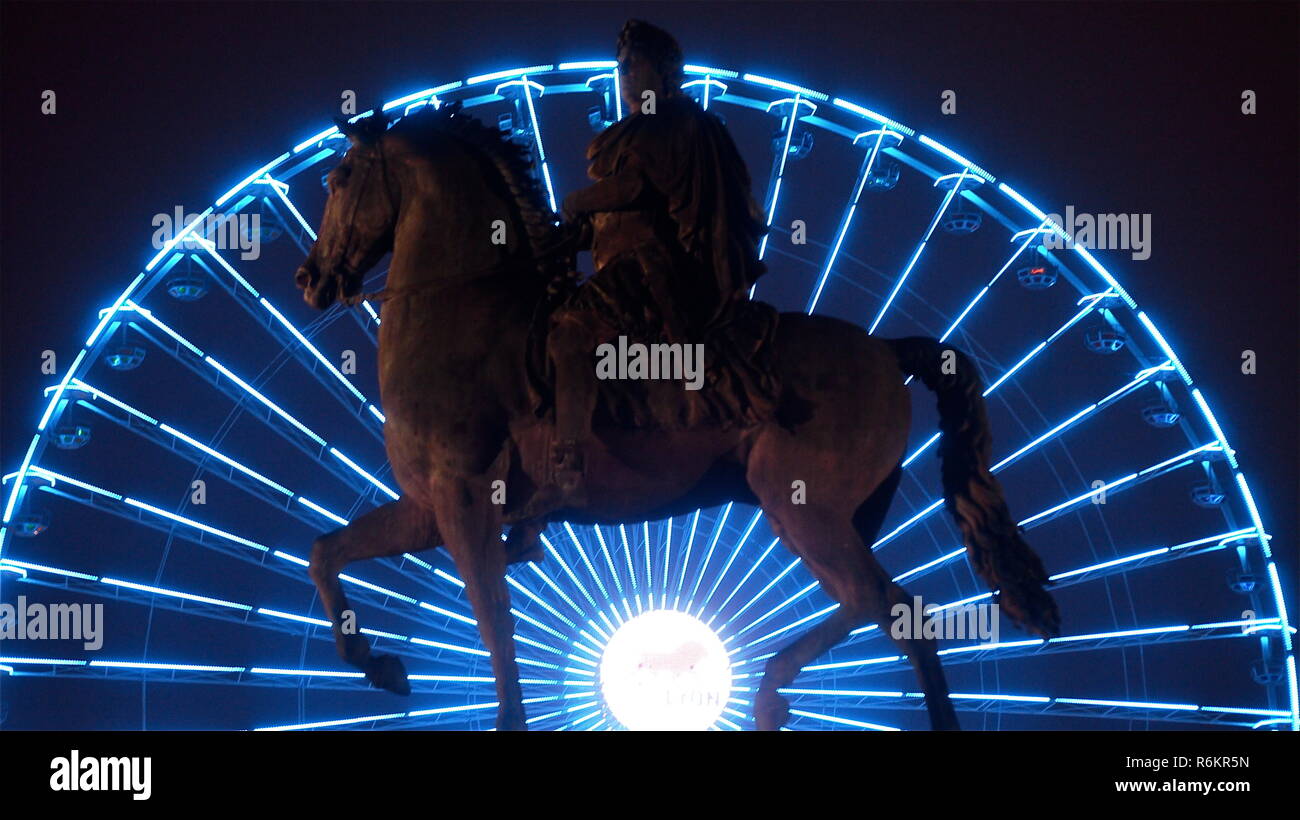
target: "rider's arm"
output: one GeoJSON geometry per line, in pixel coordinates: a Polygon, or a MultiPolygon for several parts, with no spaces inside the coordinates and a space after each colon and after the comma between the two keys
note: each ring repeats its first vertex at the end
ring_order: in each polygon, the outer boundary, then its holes
{"type": "Polygon", "coordinates": [[[566,196],[562,207],[567,220],[582,214],[633,209],[645,186],[645,176],[636,162],[626,162],[619,171],[598,181],[591,185],[573,192],[566,196]]]}

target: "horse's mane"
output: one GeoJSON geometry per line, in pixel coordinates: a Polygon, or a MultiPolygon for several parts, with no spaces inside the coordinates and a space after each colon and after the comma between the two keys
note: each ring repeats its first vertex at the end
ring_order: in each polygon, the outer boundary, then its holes
{"type": "Polygon", "coordinates": [[[533,171],[532,153],[525,147],[509,140],[498,130],[485,125],[477,119],[461,112],[459,102],[440,106],[426,105],[395,123],[390,129],[392,133],[423,142],[437,134],[452,137],[468,148],[483,155],[496,170],[510,193],[524,227],[530,250],[538,271],[546,282],[561,281],[569,275],[567,260],[555,251],[560,239],[555,220],[533,171]]]}

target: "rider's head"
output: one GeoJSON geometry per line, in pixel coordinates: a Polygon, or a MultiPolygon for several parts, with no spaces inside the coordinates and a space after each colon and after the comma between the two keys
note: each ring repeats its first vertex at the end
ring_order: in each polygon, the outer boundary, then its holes
{"type": "Polygon", "coordinates": [[[617,43],[617,55],[620,77],[620,88],[625,105],[631,110],[639,110],[644,100],[643,92],[652,90],[657,97],[664,98],[677,95],[684,80],[682,52],[676,40],[666,31],[644,21],[632,19],[628,21],[620,32],[617,43]]]}

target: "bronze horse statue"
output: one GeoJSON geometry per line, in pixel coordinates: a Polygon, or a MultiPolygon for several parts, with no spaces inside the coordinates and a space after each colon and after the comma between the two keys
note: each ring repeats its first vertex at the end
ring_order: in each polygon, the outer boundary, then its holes
{"type": "MultiPolygon", "coordinates": [[[[470,116],[429,106],[389,126],[380,114],[341,126],[352,146],[328,178],[329,193],[318,239],[295,276],[307,302],[319,309],[360,300],[364,274],[391,250],[378,352],[386,453],[403,496],[314,541],[309,570],[332,622],[340,655],[377,686],[403,695],[410,692],[401,660],[374,653],[356,628],[341,628],[348,606],[338,575],[349,562],[445,546],[455,562],[495,674],[499,729],[526,729],[505,572],[509,563],[530,557],[510,554],[502,527],[536,519],[529,502],[546,482],[553,421],[537,413],[525,361],[536,316],[547,303],[557,229],[521,149],[470,116]],[[493,503],[493,488],[506,487],[506,504],[493,503]],[[504,244],[489,239],[504,224],[504,244]]],[[[841,320],[787,312],[780,317],[771,355],[783,387],[775,416],[764,424],[680,430],[603,428],[586,464],[591,485],[583,508],[554,510],[556,520],[606,524],[662,518],[732,501],[760,506],[774,531],[840,606],[768,660],[753,707],[757,729],[779,729],[788,719],[788,705],[778,690],[791,684],[802,668],[864,624],[875,622],[888,633],[893,605],[912,601],[875,559],[871,548],[899,482],[911,415],[904,375],[914,375],[938,395],[943,491],[975,570],[998,596],[1002,611],[1018,624],[1046,637],[1058,632],[1059,618],[1042,563],[1023,540],[988,467],[990,437],[975,364],[931,338],[879,339],[841,320]],[[791,491],[803,481],[804,498],[791,491]]],[[[916,670],[933,729],[959,728],[933,639],[891,637],[916,670]]]]}

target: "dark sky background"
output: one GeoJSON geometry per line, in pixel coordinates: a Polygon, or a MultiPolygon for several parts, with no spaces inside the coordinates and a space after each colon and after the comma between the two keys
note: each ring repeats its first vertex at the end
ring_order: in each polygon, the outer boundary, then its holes
{"type": "MultiPolygon", "coordinates": [[[[0,466],[14,470],[41,411],[40,351],[49,348],[70,356],[91,325],[93,310],[108,301],[149,259],[150,218],[179,204],[197,213],[246,173],[314,131],[337,111],[340,90],[355,89],[364,105],[445,81],[517,65],[609,57],[621,22],[636,15],[666,26],[679,38],[689,62],[734,67],[786,79],[866,104],[963,152],[1043,206],[1071,203],[1081,212],[1151,213],[1153,254],[1147,262],[1117,262],[1116,275],[1166,332],[1221,417],[1270,524],[1290,601],[1296,592],[1298,258],[1297,6],[1293,4],[858,3],[465,3],[4,4],[0,204],[0,392],[0,466]],[[958,115],[940,115],[940,94],[947,88],[958,92],[958,115]],[[58,92],[58,115],[40,115],[41,90],[58,92]],[[1242,90],[1257,92],[1258,115],[1240,113],[1242,90]],[[1246,348],[1258,356],[1258,374],[1243,375],[1239,367],[1246,348]]],[[[759,190],[767,172],[754,168],[759,190]]]]}

